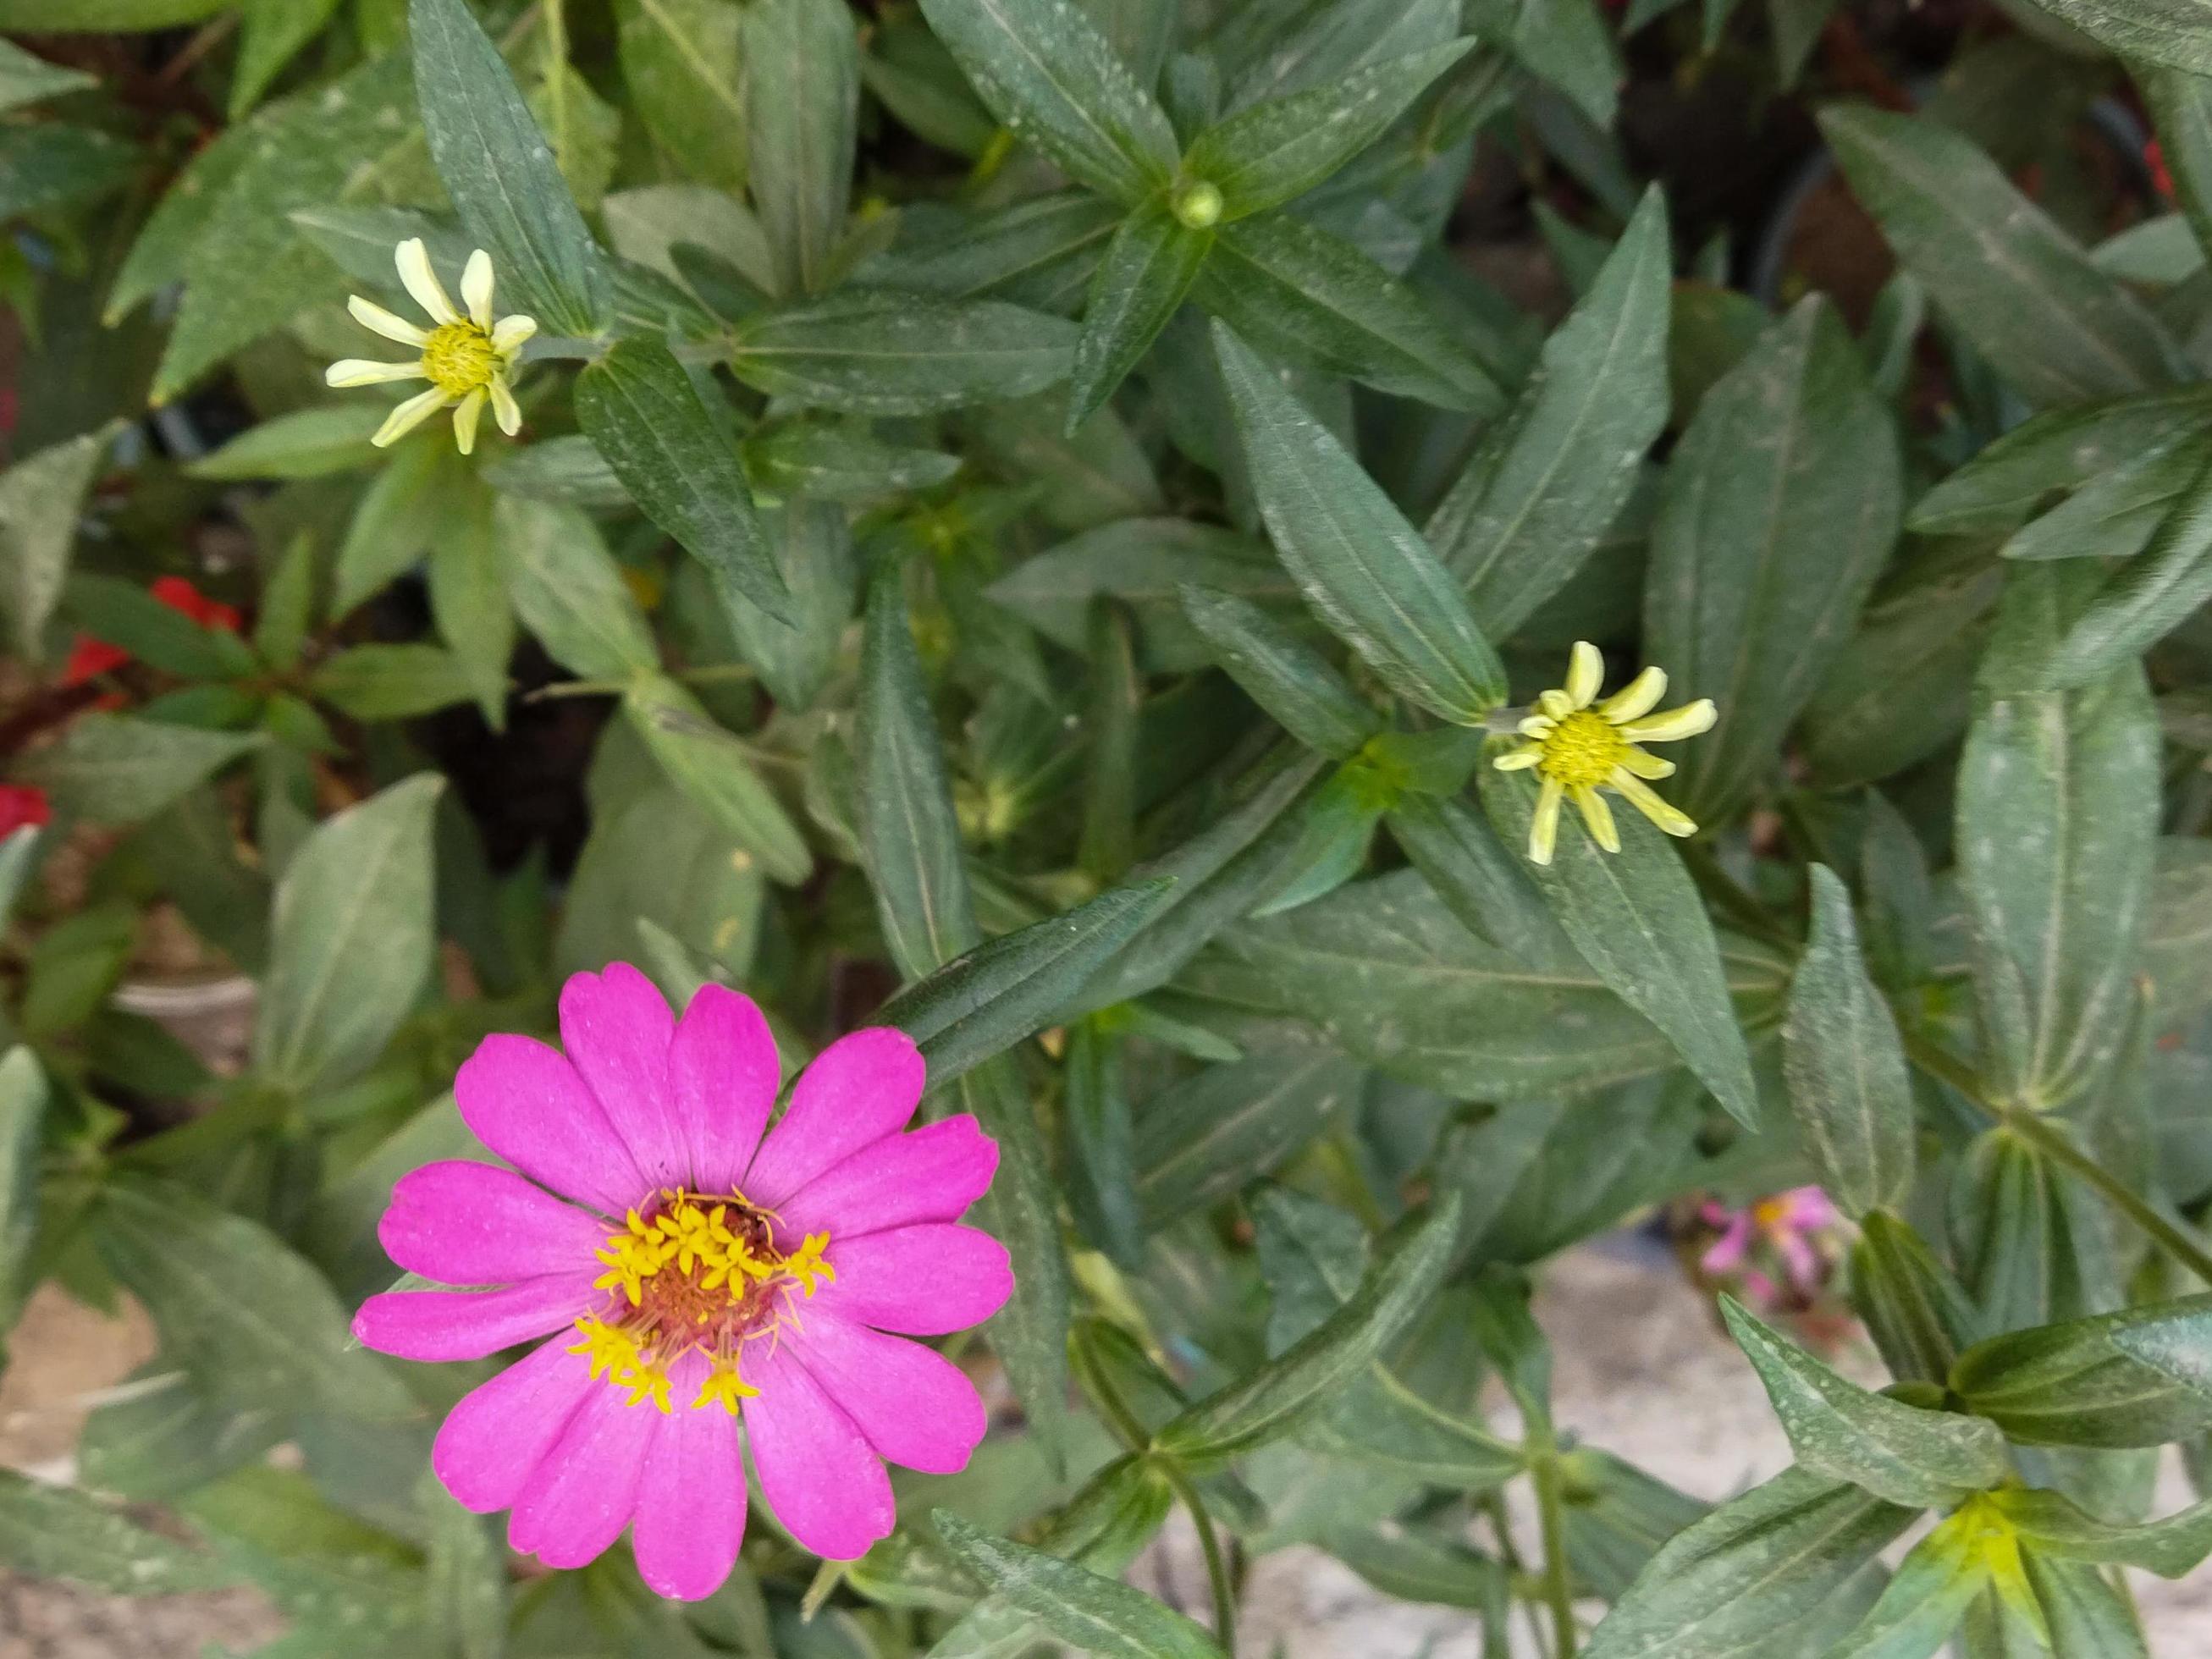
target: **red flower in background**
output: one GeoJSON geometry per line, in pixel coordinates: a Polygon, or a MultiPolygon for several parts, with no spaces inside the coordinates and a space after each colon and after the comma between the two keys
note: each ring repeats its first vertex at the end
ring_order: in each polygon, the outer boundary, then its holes
{"type": "Polygon", "coordinates": [[[2175,193],[2174,182],[2163,155],[2162,147],[2158,139],[2153,138],[2144,146],[2143,159],[2150,173],[2154,186],[2162,198],[2172,199],[2175,193]]]}
{"type": "Polygon", "coordinates": [[[6,836],[22,828],[42,826],[50,822],[52,816],[51,805],[44,791],[33,786],[0,784],[0,837],[6,836]]]}
{"type": "MultiPolygon", "coordinates": [[[[240,632],[243,622],[238,609],[204,595],[185,578],[167,575],[154,581],[149,590],[153,598],[204,629],[231,633],[240,632]]],[[[79,685],[129,663],[132,659],[129,651],[88,635],[78,635],[63,671],[62,683],[66,685],[79,685]]]]}

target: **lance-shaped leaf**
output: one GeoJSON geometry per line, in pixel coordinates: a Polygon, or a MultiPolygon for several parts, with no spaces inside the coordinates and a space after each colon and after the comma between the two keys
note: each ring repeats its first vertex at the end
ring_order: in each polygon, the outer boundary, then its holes
{"type": "Polygon", "coordinates": [[[1056,1638],[1085,1653],[1115,1659],[1226,1659],[1223,1650],[1205,1629],[1138,1589],[1056,1557],[991,1534],[943,1508],[932,1514],[938,1533],[975,1576],[1056,1638]]]}
{"type": "Polygon", "coordinates": [[[649,625],[608,550],[595,523],[579,508],[514,497],[501,497],[495,509],[495,529],[506,555],[510,595],[517,613],[556,661],[581,677],[621,681],[658,669],[659,653],[649,625]]]}
{"type": "Polygon", "coordinates": [[[1249,106],[1200,134],[1192,143],[1183,163],[1186,174],[1219,190],[1224,220],[1241,218],[1291,201],[1322,182],[1386,131],[1432,82],[1473,49],[1474,41],[1464,39],[1367,66],[1336,82],[1249,106]]]}
{"type": "Polygon", "coordinates": [[[2197,611],[2212,594],[2212,466],[2192,453],[2196,469],[2167,509],[2144,550],[2118,570],[2059,639],[2040,678],[2057,689],[2087,686],[2121,670],[2197,611]]]}
{"type": "Polygon", "coordinates": [[[1094,605],[1089,634],[1091,684],[1085,720],[1090,736],[1090,757],[1084,792],[1082,830],[1077,853],[1078,866],[1103,884],[1121,878],[1134,860],[1144,684],[1134,658],[1131,618],[1126,608],[1108,601],[1094,605]]]}
{"type": "MultiPolygon", "coordinates": [[[[2046,0],[2045,9],[2123,58],[2165,65],[2197,76],[2212,75],[2212,44],[2206,40],[2204,9],[2194,0],[2046,0]]],[[[2158,125],[2162,135],[2167,125],[2162,112],[2158,125]]]]}
{"type": "Polygon", "coordinates": [[[1960,1278],[1981,1311],[1984,1329],[2008,1330],[2102,1310],[2120,1301],[2120,1276],[2098,1200],[2045,1154],[2004,1127],[1985,1130],[1966,1148],[1950,1184],[1948,1221],[1960,1278]]]}
{"type": "Polygon", "coordinates": [[[1220,230],[1195,290],[1198,301],[1267,356],[1358,380],[1382,391],[1446,408],[1488,416],[1504,406],[1504,395],[1455,332],[1411,289],[1350,244],[1290,214],[1276,213],[1239,222],[1220,230]]]}
{"type": "Polygon", "coordinates": [[[833,248],[844,230],[852,181],[859,89],[859,46],[854,17],[841,0],[757,0],[743,12],[743,102],[749,143],[746,184],[775,264],[779,290],[792,297],[828,286],[833,248]]]}
{"type": "Polygon", "coordinates": [[[927,0],[921,9],[933,30],[959,61],[983,101],[1005,125],[1035,145],[1072,177],[1131,206],[1169,181],[1176,170],[1180,151],[1166,115],[1080,8],[1066,0],[927,0]]]}
{"type": "Polygon", "coordinates": [[[1653,530],[1645,597],[1646,655],[1665,666],[1676,690],[1717,703],[1714,728],[1681,754],[1674,799],[1693,819],[1715,821],[1736,810],[1775,767],[1783,736],[1845,643],[1895,538],[1901,505],[1900,465],[1893,417],[1869,385],[1860,354],[1830,306],[1815,295],[1761,337],[1741,362],[1707,393],[1667,470],[1653,530]]]}
{"type": "Polygon", "coordinates": [[[1430,548],[1331,434],[1307,412],[1274,373],[1229,330],[1217,323],[1213,337],[1257,496],[1278,553],[1316,611],[1397,691],[1448,720],[1471,726],[1504,699],[1504,672],[1457,586],[1430,548]]]}
{"type": "Polygon", "coordinates": [[[2014,1595],[2025,1589],[2017,1547],[2001,1534],[1989,1539],[1982,1509],[1978,1504],[1947,1519],[1909,1552],[1874,1607],[1845,1640],[1827,1650],[1828,1659],[1931,1659],[1962,1620],[1968,1607],[1992,1582],[1994,1564],[2001,1560],[2008,1567],[2014,1595]]]}
{"type": "Polygon", "coordinates": [[[1529,963],[1572,961],[1576,954],[1529,876],[1523,855],[1503,844],[1486,818],[1462,799],[1408,795],[1391,808],[1386,817],[1393,836],[1453,916],[1479,938],[1529,963]]]}
{"type": "Polygon", "coordinates": [[[1511,633],[1581,567],[1619,517],[1635,488],[1642,459],[1666,425],[1669,409],[1668,360],[1671,252],[1664,196],[1650,191],[1584,297],[1545,343],[1540,359],[1506,416],[1485,431],[1474,455],[1425,526],[1428,538],[1467,587],[1475,614],[1500,638],[1511,633]]]}
{"type": "Polygon", "coordinates": [[[2153,117],[2162,155],[2180,206],[2201,248],[2212,251],[2212,53],[2195,73],[2161,67],[2148,54],[2136,54],[2144,60],[2131,64],[2135,78],[2153,117]]]}
{"type": "Polygon", "coordinates": [[[2187,1576],[2212,1553],[2212,1501],[2202,1502],[2163,1519],[2136,1525],[2118,1525],[2088,1514],[2060,1491],[2015,1487],[1996,1492],[1990,1500],[2029,1546],[2040,1553],[2105,1565],[2124,1565],[2175,1580],[2187,1576]]]}
{"type": "Polygon", "coordinates": [[[146,719],[93,712],[73,720],[58,742],[27,757],[12,770],[13,780],[45,789],[57,810],[100,823],[125,824],[153,816],[236,759],[263,745],[261,734],[209,731],[146,719]]]}
{"type": "Polygon", "coordinates": [[[2008,1101],[2042,1108],[2067,1101],[2092,1082],[2117,1048],[2124,1025],[2143,930],[2155,842],[2160,742],[2156,716],[2141,668],[2130,662],[2080,690],[2019,690],[2008,683],[2014,664],[2045,659],[2088,572],[2070,566],[2022,565],[2009,570],[1998,629],[1984,662],[1984,687],[1959,770],[1956,831],[1960,872],[1970,917],[1977,996],[1994,1084],[2008,1101]]]}
{"type": "Polygon", "coordinates": [[[1899,1380],[1943,1383],[1958,1357],[1979,1335],[1979,1316],[1963,1288],[1909,1225],[1890,1213],[1877,1211],[1862,1218],[1862,1237],[1852,1250],[1849,1278],[1854,1307],[1864,1319],[1887,1366],[1899,1380]]]}
{"type": "Polygon", "coordinates": [[[1301,743],[1336,760],[1348,760],[1385,726],[1385,721],[1317,652],[1261,608],[1239,596],[1184,583],[1178,589],[1183,611],[1207,644],[1216,662],[1272,717],[1301,743]]]}
{"type": "Polygon", "coordinates": [[[1460,1206],[1456,1195],[1448,1194],[1409,1238],[1369,1271],[1358,1291],[1335,1312],[1281,1355],[1183,1412],[1155,1433],[1155,1450],[1197,1472],[1212,1469],[1290,1432],[1334,1401],[1346,1384],[1361,1374],[1423,1308],[1442,1278],[1456,1237],[1460,1206]]]}
{"type": "Polygon", "coordinates": [[[684,687],[665,676],[647,673],[633,679],[623,696],[625,712],[668,779],[742,850],[757,859],[771,880],[795,886],[813,873],[813,858],[802,834],[757,771],[744,742],[717,724],[684,687]]]}
{"type": "Polygon", "coordinates": [[[434,945],[432,816],[445,780],[426,774],[394,785],[318,826],[289,864],[275,897],[270,964],[256,1018],[252,1051],[255,1069],[267,1080],[302,1091],[349,1082],[380,1054],[428,980],[434,945]]]}
{"type": "Polygon", "coordinates": [[[1815,1615],[1918,1516],[1919,1510],[1888,1503],[1852,1485],[1794,1467],[1727,1504],[1677,1535],[1658,1552],[1599,1625],[1584,1652],[1587,1659],[1746,1659],[1784,1651],[1821,1652],[1825,1645],[1785,1646],[1790,1626],[1815,1615]]]}
{"type": "Polygon", "coordinates": [[[600,257],[545,140],[500,54],[462,0],[410,0],[409,13],[416,90],[432,158],[466,230],[492,254],[498,276],[544,327],[569,335],[593,334],[606,320],[607,286],[600,257]]]}
{"type": "Polygon", "coordinates": [[[41,635],[63,590],[73,548],[81,505],[99,463],[118,428],[112,423],[20,459],[0,477],[0,605],[10,621],[15,651],[34,663],[40,657],[41,635]]]}
{"type": "MultiPolygon", "coordinates": [[[[2085,1564],[2053,1558],[2039,1550],[2024,1550],[2021,1558],[2026,1577],[2049,1633],[2051,1651],[2073,1659],[2152,1659],[2133,1601],[2105,1574],[2085,1564]]],[[[2028,1641],[2039,1641],[2041,1634],[2008,1607],[2000,1604],[2006,1632],[2028,1626],[2022,1637],[2028,1641]]],[[[2040,1646],[2011,1650],[2039,1656],[2040,1646]]],[[[1974,1630],[1971,1614],[1967,1631],[1974,1630]]]]}
{"type": "Polygon", "coordinates": [[[2055,405],[2143,391],[2178,378],[2174,348],[2157,322],[2119,283],[2097,268],[2079,245],[2009,181],[1994,161],[1969,139],[1931,119],[1858,107],[1825,111],[1820,124],[1854,191],[1873,213],[1905,266],[1923,283],[1949,319],[2033,404],[2055,405]]]}
{"type": "Polygon", "coordinates": [[[1066,428],[1071,436],[1104,403],[1145,354],[1193,286],[1215,240],[1212,229],[1184,225],[1163,196],[1138,206],[1115,233],[1093,276],[1073,358],[1066,428]]]}
{"type": "Polygon", "coordinates": [[[1849,895],[1833,872],[1819,864],[1811,867],[1812,926],[1808,946],[1793,981],[1784,1036],[1785,1073],[1792,1109],[1820,1174],[1820,1184],[1855,1218],[1881,1206],[1900,1204],[1911,1183],[1916,1164],[1914,1112],[1910,1079],[1895,1021],[1861,958],[1849,895]]]}
{"type": "Polygon", "coordinates": [[[1158,1229],[1206,1207],[1280,1166],[1331,1120],[1356,1103],[1364,1068],[1322,1042],[1310,1042],[1277,1046],[1229,1063],[1209,1066],[1147,1098],[1137,1117],[1134,1156],[1138,1194],[1145,1222],[1158,1229]]]}
{"type": "Polygon", "coordinates": [[[112,1595],[161,1595],[220,1588],[237,1583],[238,1573],[216,1555],[155,1532],[80,1490],[44,1484],[9,1469],[0,1469],[0,1565],[34,1579],[55,1579],[87,1585],[112,1595]]]}
{"type": "Polygon", "coordinates": [[[40,1151],[49,1090],[43,1070],[31,1049],[19,1044],[0,1057],[0,1362],[5,1362],[7,1333],[14,1325],[30,1290],[29,1256],[36,1231],[40,1151]]]}
{"type": "Polygon", "coordinates": [[[2186,1437],[2212,1422],[2212,1295],[2202,1295],[2139,1309],[2051,1325],[1989,1339],[1966,1351],[1952,1368],[1948,1383],[1975,1414],[1993,1419],[2011,1438],[2029,1443],[2115,1448],[2153,1446],[2186,1437]]]}
{"type": "Polygon", "coordinates": [[[1145,1234],[1137,1200],[1134,1138],[1120,1036],[1103,1030],[1096,1018],[1077,1024],[1069,1039],[1066,1064],[1063,1120],[1072,1206],[1081,1235],[1128,1271],[1139,1271],[1144,1260],[1145,1234]]]}
{"type": "Polygon", "coordinates": [[[946,768],[907,614],[902,566],[887,559],[873,578],[868,599],[854,743],[859,837],[892,959],[906,979],[919,979],[975,946],[978,938],[946,768]]]}
{"type": "Polygon", "coordinates": [[[898,1025],[920,1044],[933,1082],[941,1084],[1041,1030],[1080,993],[1091,975],[1151,921],[1174,886],[1170,878],[1156,878],[1115,888],[1066,913],[985,942],[902,990],[878,1011],[878,1023],[898,1025]]]}
{"type": "Polygon", "coordinates": [[[1096,259],[1124,216],[1114,201],[1074,188],[1041,196],[965,220],[946,233],[894,249],[868,264],[866,278],[884,286],[957,300],[994,295],[1048,310],[1064,313],[1079,304],[1096,259]]]}
{"type": "Polygon", "coordinates": [[[1072,362],[1077,330],[1064,319],[997,301],[939,301],[885,292],[851,292],[761,313],[734,331],[730,363],[736,376],[764,392],[800,403],[869,416],[915,416],[1030,395],[1066,378],[1072,362]]]}
{"type": "Polygon", "coordinates": [[[748,601],[787,622],[787,592],[761,527],[737,455],[680,363],[660,340],[637,336],[622,341],[579,375],[574,395],[578,421],[632,499],[708,570],[725,610],[733,612],[748,601]]]}
{"type": "Polygon", "coordinates": [[[1730,1297],[1722,1297],[1722,1310],[1729,1329],[1760,1377],[1802,1468],[1852,1483],[1892,1503],[1920,1507],[1949,1507],[2002,1480],[2010,1468],[2002,1435],[1987,1420],[1918,1407],[1860,1388],[1766,1326],[1730,1297]]]}
{"type": "Polygon", "coordinates": [[[2014,534],[2001,549],[2004,557],[2018,559],[2094,557],[2128,558],[2143,550],[2198,480],[2204,461],[2195,433],[2184,433],[2125,459],[2091,479],[2075,494],[2014,534]]]}
{"type": "MultiPolygon", "coordinates": [[[[1748,1127],[1757,1123],[1759,1104],[1747,1050],[1731,1003],[1717,938],[1694,884],[1664,835],[1637,812],[1618,814],[1620,852],[1607,854],[1577,823],[1564,825],[1552,864],[1526,867],[1576,949],[1607,986],[1663,1032],[1689,1067],[1735,1119],[1748,1127]]],[[[1486,766],[1480,785],[1484,805],[1506,847],[1525,848],[1535,808],[1536,786],[1525,772],[1504,773],[1486,766]]]]}

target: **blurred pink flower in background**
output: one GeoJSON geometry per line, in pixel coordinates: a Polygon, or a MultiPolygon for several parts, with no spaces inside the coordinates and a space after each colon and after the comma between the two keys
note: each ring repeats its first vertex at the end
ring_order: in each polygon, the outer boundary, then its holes
{"type": "Polygon", "coordinates": [[[1828,1259],[1820,1247],[1826,1235],[1842,1221],[1841,1213],[1820,1188],[1808,1185],[1771,1195],[1736,1211],[1709,1200],[1699,1211],[1701,1218],[1722,1234],[1698,1258],[1702,1270],[1715,1278],[1738,1278],[1753,1302],[1769,1310],[1784,1301],[1784,1291],[1761,1263],[1777,1261],[1794,1299],[1808,1303],[1818,1294],[1827,1274],[1828,1259]]]}

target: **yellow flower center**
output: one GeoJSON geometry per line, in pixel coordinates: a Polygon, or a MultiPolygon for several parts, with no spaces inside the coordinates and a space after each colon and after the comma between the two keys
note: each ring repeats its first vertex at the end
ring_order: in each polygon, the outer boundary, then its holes
{"type": "Polygon", "coordinates": [[[1632,748],[1629,742],[1616,727],[1599,714],[1585,709],[1568,714],[1540,742],[1542,754],[1536,765],[1540,775],[1571,789],[1592,787],[1607,781],[1632,748]]]}
{"type": "Polygon", "coordinates": [[[834,1266],[825,1259],[828,1234],[809,1234],[797,1249],[786,1253],[775,1242],[771,1213],[737,1194],[696,1195],[680,1188],[664,1191],[649,1214],[629,1211],[624,1229],[611,1235],[598,1256],[608,1269],[594,1284],[611,1293],[608,1308],[575,1322],[583,1340],[568,1351],[588,1356],[592,1374],[630,1391],[629,1406],[650,1400],[663,1412],[671,1411],[669,1365],[690,1352],[702,1352],[711,1366],[694,1407],[719,1403],[735,1414],[740,1399],[756,1392],[738,1374],[739,1352],[749,1342],[775,1335],[798,1298],[836,1279],[834,1266]]]}
{"type": "Polygon", "coordinates": [[[499,367],[499,357],[489,334],[473,320],[464,319],[440,325],[431,331],[422,348],[422,368],[424,374],[441,392],[456,400],[488,384],[499,367]]]}

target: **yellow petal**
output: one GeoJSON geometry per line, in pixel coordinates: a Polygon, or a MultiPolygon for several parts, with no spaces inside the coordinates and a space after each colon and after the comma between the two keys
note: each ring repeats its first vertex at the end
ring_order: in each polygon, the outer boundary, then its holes
{"type": "Polygon", "coordinates": [[[1663,799],[1646,784],[1622,767],[1616,767],[1607,781],[1650,820],[1666,833],[1680,838],[1696,834],[1697,824],[1685,814],[1663,799]]]}
{"type": "Polygon", "coordinates": [[[515,313],[500,319],[491,331],[491,338],[494,349],[502,356],[509,356],[536,334],[538,327],[534,319],[526,314],[515,313]]]}
{"type": "Polygon", "coordinates": [[[1593,838],[1609,854],[1620,851],[1619,835],[1609,807],[1595,787],[1584,787],[1573,791],[1575,801],[1593,838]]]}
{"type": "Polygon", "coordinates": [[[1662,779],[1673,775],[1677,769],[1675,763],[1631,746],[1626,749],[1618,764],[1637,776],[1645,779],[1662,779]]]}
{"type": "MultiPolygon", "coordinates": [[[[480,417],[487,398],[485,388],[479,386],[467,394],[453,410],[453,423],[459,453],[465,456],[472,453],[480,417]]],[[[679,1262],[680,1270],[688,1273],[690,1269],[689,1262],[679,1262]]]]}
{"type": "Polygon", "coordinates": [[[1599,714],[1617,726],[1638,718],[1655,708],[1664,695],[1668,682],[1666,672],[1656,665],[1647,666],[1625,687],[1599,706],[1599,714]]]}
{"type": "Polygon", "coordinates": [[[1576,709],[1588,708],[1602,686],[1604,668],[1601,653],[1589,641],[1577,641],[1572,647],[1565,688],[1566,695],[1576,709]]]}
{"type": "Polygon", "coordinates": [[[396,405],[372,439],[372,443],[378,447],[387,447],[406,434],[446,404],[445,394],[434,386],[396,405]]]}
{"type": "Polygon", "coordinates": [[[1499,755],[1492,762],[1495,769],[1503,771],[1514,771],[1535,766],[1541,758],[1542,751],[1540,745],[1532,744],[1499,755]]]}
{"type": "Polygon", "coordinates": [[[1540,866],[1547,866],[1552,861],[1564,792],[1559,782],[1547,779],[1541,785],[1530,829],[1528,853],[1531,861],[1540,866]]]}
{"type": "Polygon", "coordinates": [[[1565,690],[1547,690],[1540,694],[1537,702],[1542,713],[1555,721],[1563,720],[1570,714],[1576,712],[1576,705],[1565,690]]]}
{"type": "MultiPolygon", "coordinates": [[[[501,431],[511,437],[519,432],[521,422],[521,414],[505,375],[495,374],[489,383],[492,406],[496,421],[501,431]]],[[[717,1235],[727,1240],[726,1231],[717,1235]]]]}
{"type": "Polygon", "coordinates": [[[419,362],[391,363],[368,360],[342,360],[329,366],[325,372],[325,383],[333,387],[355,387],[369,385],[423,379],[419,362]]]}
{"type": "Polygon", "coordinates": [[[489,252],[480,248],[472,252],[465,267],[461,284],[463,301],[471,320],[488,332],[495,326],[492,307],[495,280],[492,263],[489,252]]]}
{"type": "Polygon", "coordinates": [[[1632,742],[1674,741],[1697,736],[1711,729],[1717,720],[1717,711],[1711,699],[1702,699],[1656,715],[1623,723],[1619,729],[1632,742]]]}
{"type": "Polygon", "coordinates": [[[443,325],[460,319],[432,266],[422,239],[411,238],[399,244],[395,252],[395,264],[401,280],[410,294],[437,325],[443,325]]]}
{"type": "Polygon", "coordinates": [[[380,335],[400,343],[419,348],[428,341],[428,331],[368,300],[357,295],[349,297],[348,309],[356,320],[380,335]]]}
{"type": "Polygon", "coordinates": [[[1549,735],[1557,726],[1557,721],[1544,714],[1533,714],[1522,719],[1516,728],[1521,735],[1532,738],[1540,739],[1549,735]]]}

